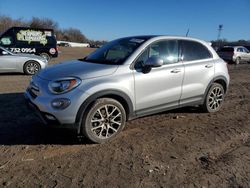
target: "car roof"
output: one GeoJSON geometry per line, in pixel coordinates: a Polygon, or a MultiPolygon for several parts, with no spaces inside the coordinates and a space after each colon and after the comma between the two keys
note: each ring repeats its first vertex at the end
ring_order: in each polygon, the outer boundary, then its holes
{"type": "Polygon", "coordinates": [[[124,37],[125,38],[143,38],[147,39],[156,38],[170,38],[185,39],[199,40],[201,40],[196,38],[183,36],[173,35],[134,35],[136,36],[132,36],[124,37]]]}
{"type": "Polygon", "coordinates": [[[195,38],[183,36],[171,35],[139,35],[135,36],[124,37],[124,39],[127,38],[135,38],[148,40],[152,39],[153,40],[170,39],[185,40],[189,40],[198,42],[210,45],[211,47],[211,43],[210,42],[195,38]]]}
{"type": "Polygon", "coordinates": [[[224,46],[221,48],[246,48],[243,46],[224,46]]]}

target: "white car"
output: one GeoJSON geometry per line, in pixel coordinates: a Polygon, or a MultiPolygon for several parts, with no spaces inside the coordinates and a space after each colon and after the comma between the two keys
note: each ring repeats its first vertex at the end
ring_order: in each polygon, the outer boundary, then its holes
{"type": "Polygon", "coordinates": [[[15,54],[0,46],[0,73],[15,72],[26,73],[24,74],[32,75],[36,74],[39,70],[43,69],[48,65],[48,61],[46,59],[36,55],[29,54],[25,54],[19,53],[20,54],[15,54]]]}
{"type": "Polygon", "coordinates": [[[250,53],[248,49],[242,46],[225,46],[221,48],[217,51],[217,52],[219,56],[223,59],[227,61],[234,62],[232,63],[238,64],[242,62],[246,62],[250,63],[250,53]]]}

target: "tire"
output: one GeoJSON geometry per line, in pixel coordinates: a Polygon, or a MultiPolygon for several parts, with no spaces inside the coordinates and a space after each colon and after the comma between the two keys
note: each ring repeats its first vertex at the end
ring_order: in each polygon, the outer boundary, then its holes
{"type": "Polygon", "coordinates": [[[235,64],[237,65],[240,64],[240,57],[237,57],[235,60],[235,64]]]}
{"type": "Polygon", "coordinates": [[[49,54],[45,53],[42,53],[39,55],[48,61],[52,58],[51,57],[49,54]]]}
{"type": "Polygon", "coordinates": [[[86,137],[91,141],[95,143],[103,143],[108,141],[115,137],[117,134],[121,132],[125,125],[126,119],[126,113],[122,105],[117,101],[113,99],[109,98],[101,98],[96,100],[89,110],[83,117],[82,126],[82,131],[85,137],[86,137]]]}
{"type": "Polygon", "coordinates": [[[224,100],[225,93],[224,89],[222,85],[218,83],[213,83],[210,88],[207,94],[203,104],[202,107],[205,112],[207,112],[211,113],[219,111],[221,107],[224,100]]]}
{"type": "Polygon", "coordinates": [[[29,75],[33,75],[40,71],[41,67],[39,63],[35,61],[29,61],[24,64],[24,68],[23,69],[25,74],[29,75]]]}

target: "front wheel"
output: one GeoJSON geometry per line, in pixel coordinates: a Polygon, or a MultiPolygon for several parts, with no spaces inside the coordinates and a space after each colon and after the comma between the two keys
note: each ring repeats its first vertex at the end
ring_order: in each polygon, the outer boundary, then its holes
{"type": "Polygon", "coordinates": [[[237,65],[240,64],[240,58],[238,56],[235,60],[235,64],[237,65]]]}
{"type": "Polygon", "coordinates": [[[33,75],[37,73],[41,68],[40,64],[38,62],[34,61],[29,61],[25,63],[24,68],[24,73],[29,75],[33,75]]]}
{"type": "Polygon", "coordinates": [[[111,139],[116,136],[119,132],[121,132],[125,125],[126,119],[126,113],[122,105],[117,101],[113,99],[109,98],[101,98],[96,100],[84,117],[82,126],[83,134],[90,140],[95,143],[103,143],[111,139]]]}
{"type": "Polygon", "coordinates": [[[224,98],[225,93],[224,89],[222,85],[218,83],[213,83],[208,92],[204,101],[203,107],[202,105],[204,111],[207,112],[211,113],[212,112],[217,112],[221,108],[224,98]]]}

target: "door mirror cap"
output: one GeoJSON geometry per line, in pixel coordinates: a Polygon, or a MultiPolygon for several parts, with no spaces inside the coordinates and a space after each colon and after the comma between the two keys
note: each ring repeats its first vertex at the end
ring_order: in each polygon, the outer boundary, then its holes
{"type": "Polygon", "coordinates": [[[163,64],[163,60],[160,58],[156,56],[151,56],[153,57],[148,58],[145,63],[144,66],[151,67],[161,67],[163,64]]]}

